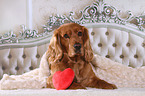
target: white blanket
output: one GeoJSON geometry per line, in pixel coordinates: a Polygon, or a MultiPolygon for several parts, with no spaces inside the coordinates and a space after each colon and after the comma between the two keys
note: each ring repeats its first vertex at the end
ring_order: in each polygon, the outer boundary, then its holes
{"type": "MultiPolygon", "coordinates": [[[[99,77],[102,79],[114,84],[118,87],[133,87],[140,88],[145,87],[145,67],[135,68],[128,67],[122,64],[118,63],[106,58],[96,55],[95,55],[93,60],[92,63],[94,70],[94,71],[98,77],[99,77]]],[[[38,69],[34,69],[34,70],[29,72],[22,75],[14,75],[8,76],[10,75],[4,75],[1,81],[0,82],[0,86],[1,90],[16,89],[39,89],[46,88],[46,79],[49,75],[49,69],[47,59],[48,55],[47,57],[46,54],[44,54],[41,60],[40,66],[38,69]]]]}
{"type": "Polygon", "coordinates": [[[40,63],[40,67],[29,72],[25,73],[21,75],[14,75],[8,76],[10,75],[4,74],[4,75],[0,82],[0,89],[3,90],[18,89],[37,89],[46,88],[46,78],[48,78],[49,74],[49,68],[47,60],[48,56],[47,57],[46,52],[42,57],[40,63]]]}
{"type": "Polygon", "coordinates": [[[96,75],[102,79],[114,84],[118,87],[122,87],[139,88],[145,88],[145,67],[134,68],[130,67],[127,66],[117,62],[115,62],[107,58],[99,56],[100,55],[95,55],[95,57],[92,62],[92,63],[94,66],[95,71],[96,75]],[[99,67],[96,67],[97,66],[99,67]]]}

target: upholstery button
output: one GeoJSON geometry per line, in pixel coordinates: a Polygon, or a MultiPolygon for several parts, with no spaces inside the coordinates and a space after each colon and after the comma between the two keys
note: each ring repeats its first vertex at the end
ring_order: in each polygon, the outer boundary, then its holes
{"type": "Polygon", "coordinates": [[[36,58],[40,58],[40,55],[38,54],[37,53],[36,58]]]}
{"type": "Polygon", "coordinates": [[[108,55],[104,56],[107,58],[110,58],[110,56],[108,55]]]}
{"type": "Polygon", "coordinates": [[[142,43],[142,47],[145,47],[145,43],[142,43]]]}
{"type": "Polygon", "coordinates": [[[24,53],[22,57],[25,58],[26,58],[26,55],[24,53]]]}
{"type": "Polygon", "coordinates": [[[101,47],[102,47],[102,43],[99,43],[98,46],[101,47]]]}
{"type": "Polygon", "coordinates": [[[135,56],[134,54],[134,58],[138,58],[138,57],[137,53],[135,56]]]}
{"type": "Polygon", "coordinates": [[[113,47],[117,47],[117,44],[115,43],[112,44],[113,47]]]}
{"type": "Polygon", "coordinates": [[[107,35],[109,35],[109,32],[104,33],[107,35]]]}
{"type": "Polygon", "coordinates": [[[10,53],[8,57],[9,59],[13,57],[12,56],[10,53]]]}
{"type": "Polygon", "coordinates": [[[132,45],[129,43],[127,43],[126,46],[129,47],[132,45]]]}
{"type": "Polygon", "coordinates": [[[19,69],[18,65],[15,69],[16,70],[18,71],[19,69]]]}
{"type": "Polygon", "coordinates": [[[120,55],[120,59],[121,57],[123,60],[124,56],[125,55],[120,55]]]}
{"type": "Polygon", "coordinates": [[[91,32],[91,35],[95,35],[95,32],[91,32]]]}
{"type": "Polygon", "coordinates": [[[32,70],[33,70],[33,66],[30,66],[29,69],[32,70]]]}
{"type": "Polygon", "coordinates": [[[6,69],[3,65],[2,68],[2,70],[5,70],[6,69]]]}

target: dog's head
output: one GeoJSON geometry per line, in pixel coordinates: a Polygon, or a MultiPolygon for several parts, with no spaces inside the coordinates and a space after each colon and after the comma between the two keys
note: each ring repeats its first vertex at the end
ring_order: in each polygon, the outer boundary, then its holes
{"type": "Polygon", "coordinates": [[[54,34],[50,42],[49,48],[48,50],[49,54],[53,56],[54,61],[56,60],[60,60],[62,58],[63,54],[63,53],[67,53],[69,57],[82,56],[84,56],[86,61],[90,61],[93,57],[93,54],[92,49],[90,45],[89,37],[87,28],[85,28],[85,27],[75,23],[67,23],[69,24],[65,24],[61,26],[57,29],[54,32],[54,34]]]}

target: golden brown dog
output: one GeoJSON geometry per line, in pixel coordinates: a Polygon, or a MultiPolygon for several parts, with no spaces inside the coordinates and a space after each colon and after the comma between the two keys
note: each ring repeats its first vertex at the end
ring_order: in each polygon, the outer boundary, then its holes
{"type": "Polygon", "coordinates": [[[91,66],[90,63],[93,57],[93,53],[92,48],[91,49],[89,38],[88,31],[85,27],[78,25],[80,24],[73,23],[70,23],[62,25],[57,29],[55,30],[48,49],[47,54],[50,54],[48,59],[49,65],[50,70],[51,68],[51,75],[48,77],[47,82],[47,87],[50,88],[54,88],[52,81],[52,77],[55,72],[58,71],[62,71],[66,69],[67,68],[72,68],[75,73],[75,77],[72,83],[68,89],[85,89],[85,87],[89,87],[107,89],[115,89],[117,88],[115,85],[107,83],[107,82],[98,78],[93,71],[91,66]]]}

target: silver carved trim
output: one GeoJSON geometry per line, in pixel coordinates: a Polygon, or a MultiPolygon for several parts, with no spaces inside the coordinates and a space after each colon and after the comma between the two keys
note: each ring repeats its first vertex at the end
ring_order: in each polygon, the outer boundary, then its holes
{"type": "Polygon", "coordinates": [[[25,25],[21,25],[22,31],[18,32],[21,34],[19,36],[15,36],[17,35],[12,32],[14,31],[11,31],[5,34],[0,36],[0,44],[13,43],[19,43],[20,40],[28,39],[33,38],[39,37],[42,35],[37,33],[39,32],[35,30],[30,30],[25,27],[25,25]]]}
{"type": "Polygon", "coordinates": [[[26,39],[30,39],[42,37],[50,34],[53,30],[57,28],[61,25],[65,23],[73,22],[76,23],[80,24],[93,23],[114,23],[124,25],[128,24],[127,23],[135,25],[138,27],[138,30],[143,31],[144,31],[144,29],[143,25],[145,25],[145,15],[135,17],[129,10],[127,13],[126,18],[122,18],[120,14],[121,14],[121,11],[116,9],[116,8],[107,4],[102,1],[104,0],[101,0],[94,2],[92,5],[88,6],[85,7],[84,10],[80,11],[78,17],[73,17],[77,15],[73,12],[69,12],[71,13],[68,15],[62,15],[50,16],[50,17],[46,25],[43,26],[44,32],[39,34],[38,31],[34,30],[31,30],[27,29],[23,24],[22,27],[22,31],[20,31],[20,35],[18,36],[17,36],[11,31],[1,36],[0,37],[0,44],[11,43],[18,43],[22,40],[26,39]],[[132,22],[133,21],[135,22],[132,22]]]}
{"type": "Polygon", "coordinates": [[[18,32],[20,33],[19,39],[26,39],[39,37],[38,31],[37,30],[33,30],[27,29],[25,25],[21,25],[22,31],[18,32]]]}
{"type": "Polygon", "coordinates": [[[92,5],[91,5],[84,8],[84,10],[80,11],[80,17],[76,19],[75,17],[74,19],[75,14],[74,12],[70,12],[70,14],[68,16],[64,15],[50,16],[50,18],[47,24],[44,26],[45,32],[50,32],[56,28],[57,27],[67,22],[72,22],[80,24],[91,23],[103,23],[101,22],[107,23],[105,22],[110,23],[115,23],[123,25],[127,24],[127,23],[136,25],[140,31],[144,31],[143,25],[145,24],[145,16],[141,16],[135,17],[131,12],[131,11],[126,12],[126,18],[122,18],[120,14],[121,14],[121,10],[117,10],[116,8],[105,3],[102,0],[94,2],[92,5]],[[132,22],[133,21],[135,22],[132,22]]]}
{"type": "Polygon", "coordinates": [[[0,36],[0,44],[10,43],[14,43],[18,42],[18,40],[16,36],[13,32],[14,31],[11,31],[5,34],[0,36]]]}

